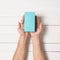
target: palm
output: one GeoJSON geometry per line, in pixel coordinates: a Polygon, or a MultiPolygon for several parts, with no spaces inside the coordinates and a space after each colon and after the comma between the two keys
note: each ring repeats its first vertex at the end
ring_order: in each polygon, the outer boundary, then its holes
{"type": "Polygon", "coordinates": [[[22,22],[18,22],[18,32],[25,37],[28,36],[28,32],[24,32],[24,16],[21,21],[22,22]]]}
{"type": "Polygon", "coordinates": [[[37,28],[36,32],[31,32],[31,34],[30,32],[31,36],[39,35],[42,29],[42,24],[38,18],[37,19],[37,28]]]}

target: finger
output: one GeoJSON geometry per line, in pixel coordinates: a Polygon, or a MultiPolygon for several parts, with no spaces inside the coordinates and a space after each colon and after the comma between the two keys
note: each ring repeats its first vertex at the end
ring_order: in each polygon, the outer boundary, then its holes
{"type": "Polygon", "coordinates": [[[21,20],[22,25],[24,22],[24,15],[21,20]]]}
{"type": "Polygon", "coordinates": [[[23,31],[24,27],[24,24],[21,23],[21,28],[23,31]]]}
{"type": "Polygon", "coordinates": [[[40,23],[38,27],[37,32],[40,33],[42,29],[42,23],[40,23]]]}
{"type": "Polygon", "coordinates": [[[19,21],[18,24],[18,29],[21,29],[21,25],[19,21]]]}
{"type": "Polygon", "coordinates": [[[39,17],[36,17],[37,23],[36,22],[37,25],[37,29],[39,26],[40,22],[39,17]]]}
{"type": "Polygon", "coordinates": [[[40,23],[39,28],[41,31],[42,29],[42,23],[40,23]]]}
{"type": "Polygon", "coordinates": [[[37,24],[40,24],[40,20],[38,16],[37,19],[37,24]]]}

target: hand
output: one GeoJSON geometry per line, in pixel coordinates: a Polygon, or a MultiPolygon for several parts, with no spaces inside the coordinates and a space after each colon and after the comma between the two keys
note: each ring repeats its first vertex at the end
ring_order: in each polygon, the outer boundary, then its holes
{"type": "Polygon", "coordinates": [[[18,31],[20,35],[21,36],[25,39],[27,39],[28,35],[28,32],[24,32],[24,18],[23,16],[21,22],[18,22],[18,31]]]}
{"type": "Polygon", "coordinates": [[[26,53],[28,50],[28,46],[27,48],[28,44],[27,46],[28,34],[28,32],[24,32],[24,16],[21,21],[22,22],[18,22],[18,31],[20,35],[18,43],[15,54],[14,55],[13,60],[26,60],[27,58],[26,59],[27,53],[26,53]]]}
{"type": "Polygon", "coordinates": [[[41,23],[39,18],[37,16],[37,28],[36,32],[32,32],[30,33],[32,38],[33,37],[36,38],[34,37],[39,37],[42,30],[42,23],[41,23]]]}

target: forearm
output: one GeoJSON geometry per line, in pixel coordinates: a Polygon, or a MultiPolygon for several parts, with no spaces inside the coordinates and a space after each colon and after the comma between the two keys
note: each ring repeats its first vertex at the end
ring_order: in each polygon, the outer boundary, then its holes
{"type": "Polygon", "coordinates": [[[13,58],[13,60],[26,60],[27,48],[27,39],[26,39],[22,36],[18,38],[20,39],[19,40],[17,48],[13,58]]]}
{"type": "Polygon", "coordinates": [[[45,60],[44,52],[43,52],[40,39],[38,35],[37,37],[33,37],[32,39],[33,43],[33,50],[34,56],[34,60],[45,60]]]}

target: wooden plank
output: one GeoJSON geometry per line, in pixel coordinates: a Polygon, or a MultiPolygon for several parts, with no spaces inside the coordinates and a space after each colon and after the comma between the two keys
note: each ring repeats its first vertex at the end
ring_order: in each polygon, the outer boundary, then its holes
{"type": "MultiPolygon", "coordinates": [[[[19,15],[19,17],[24,14],[25,11],[35,11],[37,15],[44,17],[43,18],[44,24],[49,25],[60,25],[60,5],[59,0],[57,0],[57,2],[53,0],[54,1],[51,0],[47,1],[47,2],[43,0],[42,1],[36,0],[35,2],[33,1],[27,1],[21,0],[23,1],[16,0],[18,1],[15,0],[11,1],[13,0],[7,1],[9,0],[5,0],[5,1],[5,3],[2,2],[4,1],[4,0],[0,1],[0,17],[2,16],[4,19],[2,19],[0,18],[2,22],[2,20],[6,20],[5,21],[5,24],[7,20],[6,19],[6,18],[3,17],[7,16],[7,18],[9,17],[8,21],[12,16],[14,17],[18,17],[19,15]],[[40,9],[39,7],[40,5],[40,9]],[[8,3],[7,4],[7,2],[8,2],[8,3]],[[3,4],[2,5],[2,3],[3,3],[3,4]],[[13,3],[14,3],[14,4],[13,5],[13,3]],[[2,6],[2,7],[1,8],[1,6],[2,6]]],[[[14,21],[12,25],[14,25],[14,22],[16,26],[16,21],[14,21]]],[[[14,19],[18,20],[18,18],[13,19],[16,20],[14,19]]],[[[10,22],[8,25],[9,25],[12,23],[10,22]]],[[[3,25],[3,21],[1,24],[3,25]]],[[[10,21],[13,20],[12,18],[10,21]]]]}
{"type": "MultiPolygon", "coordinates": [[[[17,31],[17,26],[0,26],[0,42],[17,42],[18,40],[19,35],[17,31]]],[[[45,34],[42,40],[43,40],[43,43],[60,43],[60,39],[59,41],[60,37],[60,26],[46,26],[45,30],[46,28],[46,32],[44,29],[45,33],[45,34]]]]}
{"type": "MultiPolygon", "coordinates": [[[[2,52],[0,54],[0,59],[3,60],[12,60],[14,54],[11,52],[4,52],[6,53],[2,52]],[[3,57],[4,57],[4,58],[3,59],[3,57]]],[[[50,60],[59,60],[60,58],[60,53],[58,52],[47,52],[48,58],[50,60]]],[[[30,52],[29,51],[28,58],[27,60],[33,60],[33,54],[34,53],[30,52]]]]}
{"type": "MultiPolygon", "coordinates": [[[[10,52],[8,51],[12,52],[15,51],[15,50],[17,46],[17,44],[8,44],[10,43],[6,44],[8,43],[4,44],[0,43],[0,52],[10,52]],[[1,48],[1,46],[2,46],[2,47],[1,48]]],[[[60,52],[60,44],[44,44],[45,49],[44,52],[60,52]]],[[[27,51],[32,52],[33,51],[33,47],[31,43],[29,46],[29,50],[27,51]]]]}

